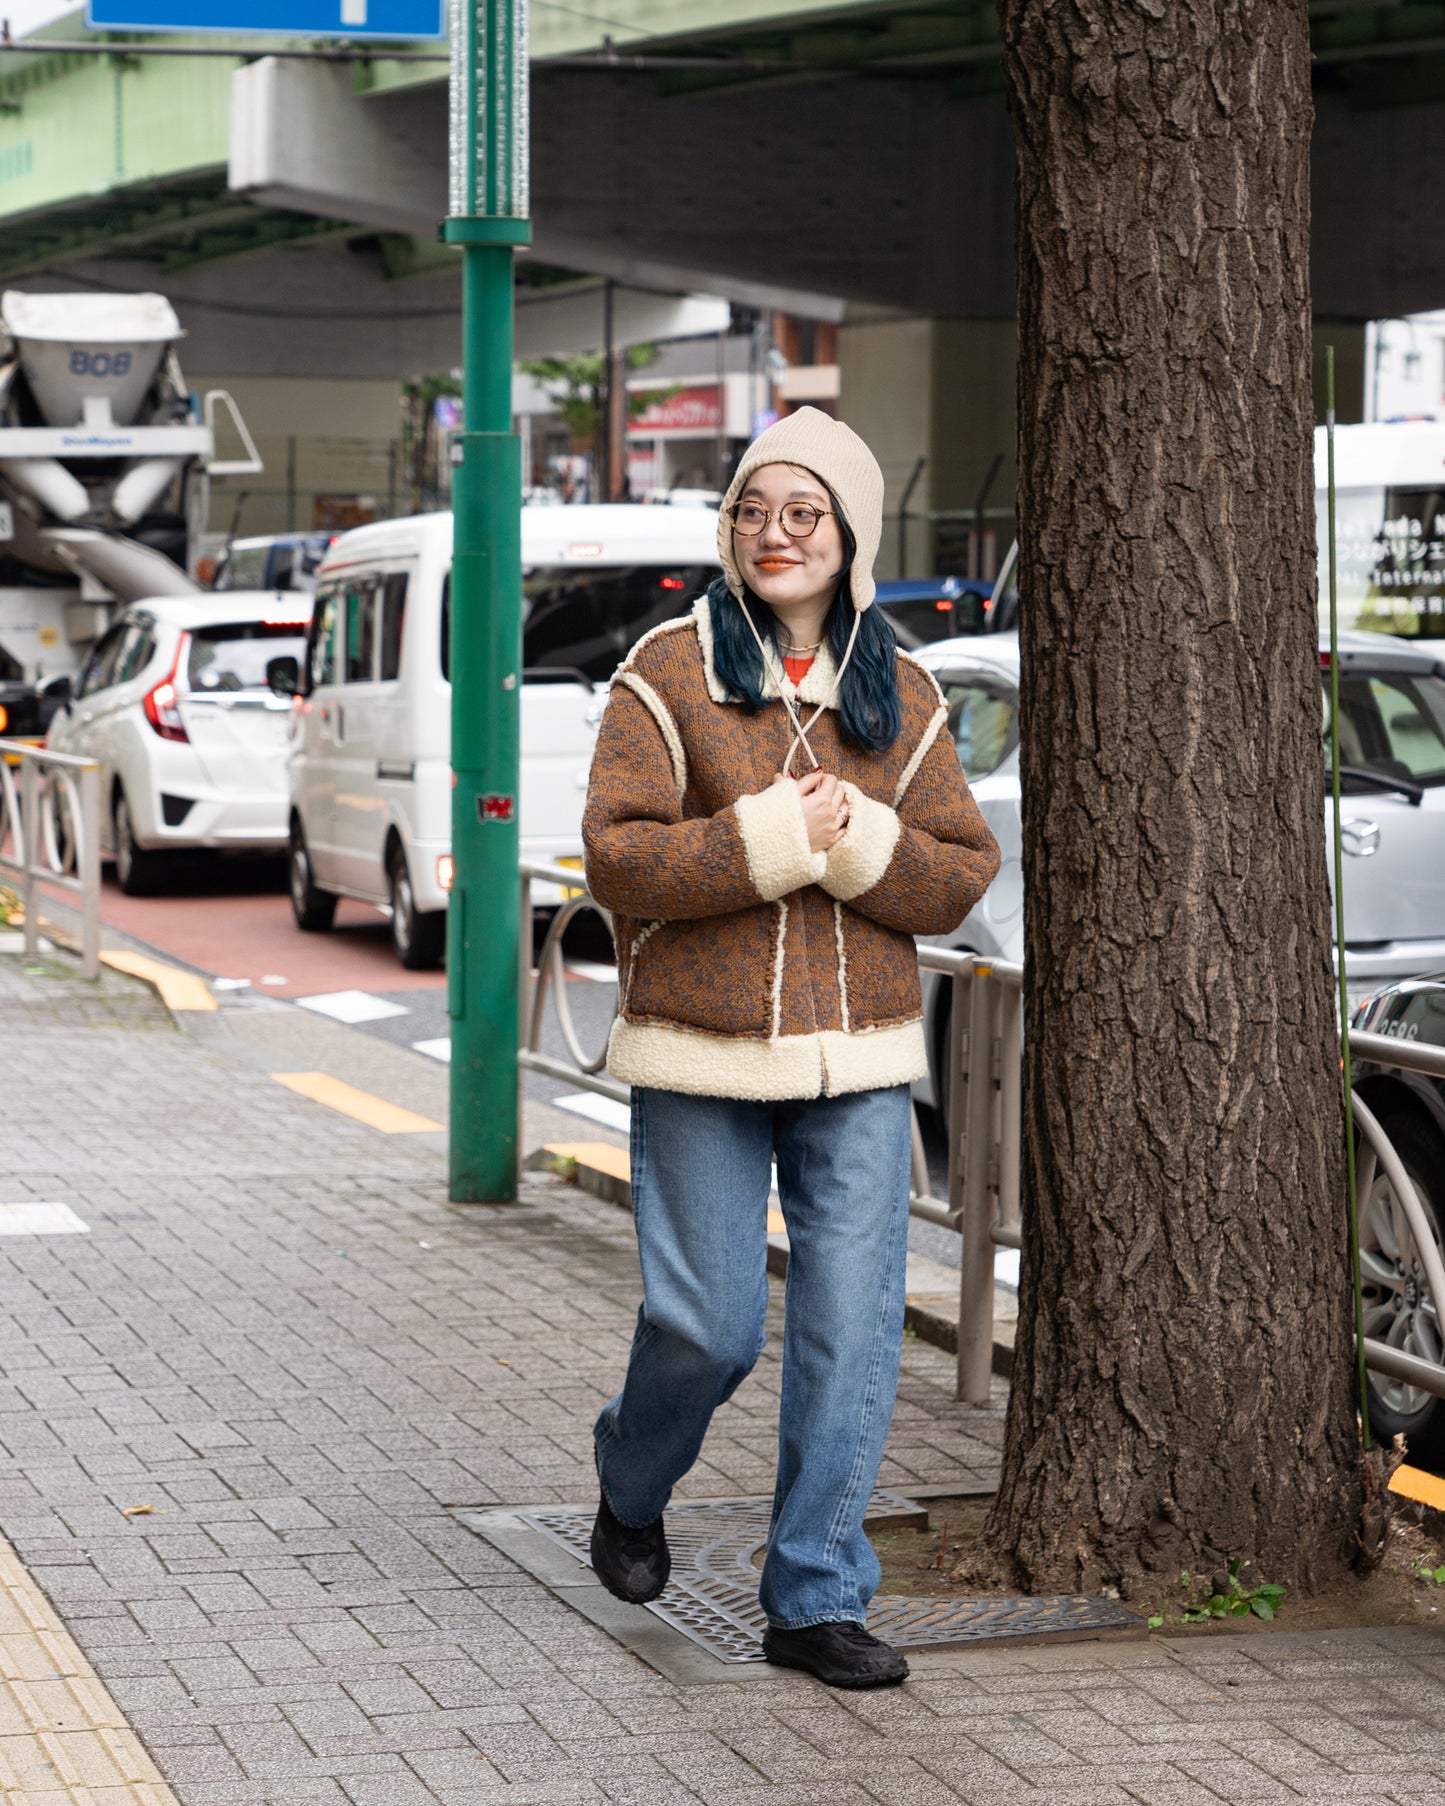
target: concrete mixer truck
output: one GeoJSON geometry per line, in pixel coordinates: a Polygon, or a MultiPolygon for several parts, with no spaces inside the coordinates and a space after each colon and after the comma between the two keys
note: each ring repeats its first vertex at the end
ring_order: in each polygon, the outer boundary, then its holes
{"type": "Polygon", "coordinates": [[[175,350],[184,333],[169,302],[162,295],[93,293],[32,294],[11,290],[0,296],[0,713],[0,735],[39,736],[66,693],[70,677],[119,607],[143,597],[189,595],[202,591],[193,574],[213,476],[255,473],[263,467],[239,412],[227,392],[215,389],[199,399],[186,388],[175,350]],[[216,428],[222,414],[244,450],[240,458],[216,460],[216,428]]]}

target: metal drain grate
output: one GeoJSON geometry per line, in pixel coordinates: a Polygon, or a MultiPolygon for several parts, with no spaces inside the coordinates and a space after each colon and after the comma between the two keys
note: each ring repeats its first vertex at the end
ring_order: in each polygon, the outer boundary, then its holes
{"type": "MultiPolygon", "coordinates": [[[[753,1559],[766,1543],[772,1501],[766,1497],[712,1503],[672,1505],[667,1514],[668,1539],[673,1559],[671,1579],[663,1597],[644,1608],[723,1661],[733,1663],[761,1662],[761,1638],[767,1623],[756,1599],[759,1575],[753,1559]]],[[[1009,1597],[980,1599],[916,1598],[878,1595],[870,1604],[868,1629],[901,1648],[920,1648],[1039,1639],[1057,1641],[1105,1636],[1132,1637],[1148,1634],[1143,1620],[1116,1601],[1096,1596],[1009,1597]]],[[[594,1506],[581,1509],[565,1507],[518,1513],[520,1521],[562,1545],[581,1564],[588,1565],[594,1506]]],[[[877,1491],[870,1500],[866,1522],[927,1525],[926,1510],[896,1492],[877,1491]]]]}

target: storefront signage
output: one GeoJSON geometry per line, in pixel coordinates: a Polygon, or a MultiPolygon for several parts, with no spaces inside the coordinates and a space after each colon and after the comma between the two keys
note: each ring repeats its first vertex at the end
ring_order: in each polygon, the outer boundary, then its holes
{"type": "Polygon", "coordinates": [[[630,436],[647,438],[660,433],[684,435],[715,434],[722,423],[717,385],[696,385],[664,393],[630,423],[630,436]]]}

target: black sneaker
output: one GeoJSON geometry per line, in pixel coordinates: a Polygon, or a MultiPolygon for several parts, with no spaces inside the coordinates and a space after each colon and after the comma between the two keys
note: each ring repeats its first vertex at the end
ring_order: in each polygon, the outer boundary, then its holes
{"type": "Polygon", "coordinates": [[[763,1650],[766,1660],[773,1665],[804,1670],[832,1687],[852,1689],[865,1689],[899,1685],[909,1674],[908,1662],[898,1651],[866,1631],[862,1625],[853,1621],[837,1621],[790,1629],[770,1625],[763,1635],[763,1650]]]}
{"type": "Polygon", "coordinates": [[[592,1567],[608,1591],[624,1601],[642,1604],[655,1599],[662,1593],[669,1577],[671,1561],[661,1516],[645,1527],[634,1528],[619,1521],[603,1496],[591,1536],[590,1553],[592,1567]]]}

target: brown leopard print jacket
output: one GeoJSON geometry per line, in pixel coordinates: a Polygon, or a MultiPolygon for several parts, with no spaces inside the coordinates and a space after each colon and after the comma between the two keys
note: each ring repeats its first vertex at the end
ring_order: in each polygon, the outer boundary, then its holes
{"type": "MultiPolygon", "coordinates": [[[[710,612],[704,597],[690,615],[657,628],[638,643],[614,678],[594,757],[583,830],[588,882],[595,898],[612,912],[619,964],[619,1013],[608,1048],[611,1071],[629,1083],[698,1094],[760,1100],[812,1098],[911,1082],[927,1069],[913,935],[950,933],[975,905],[998,869],[999,849],[968,791],[935,679],[905,653],[897,661],[903,731],[885,753],[860,752],[843,741],[831,708],[808,734],[821,765],[844,781],[852,812],[846,835],[825,855],[811,852],[796,783],[773,783],[790,748],[790,725],[770,674],[762,710],[750,716],[728,698],[713,668],[710,612]]],[[[795,693],[801,709],[826,698],[836,670],[825,645],[795,693]]]]}

